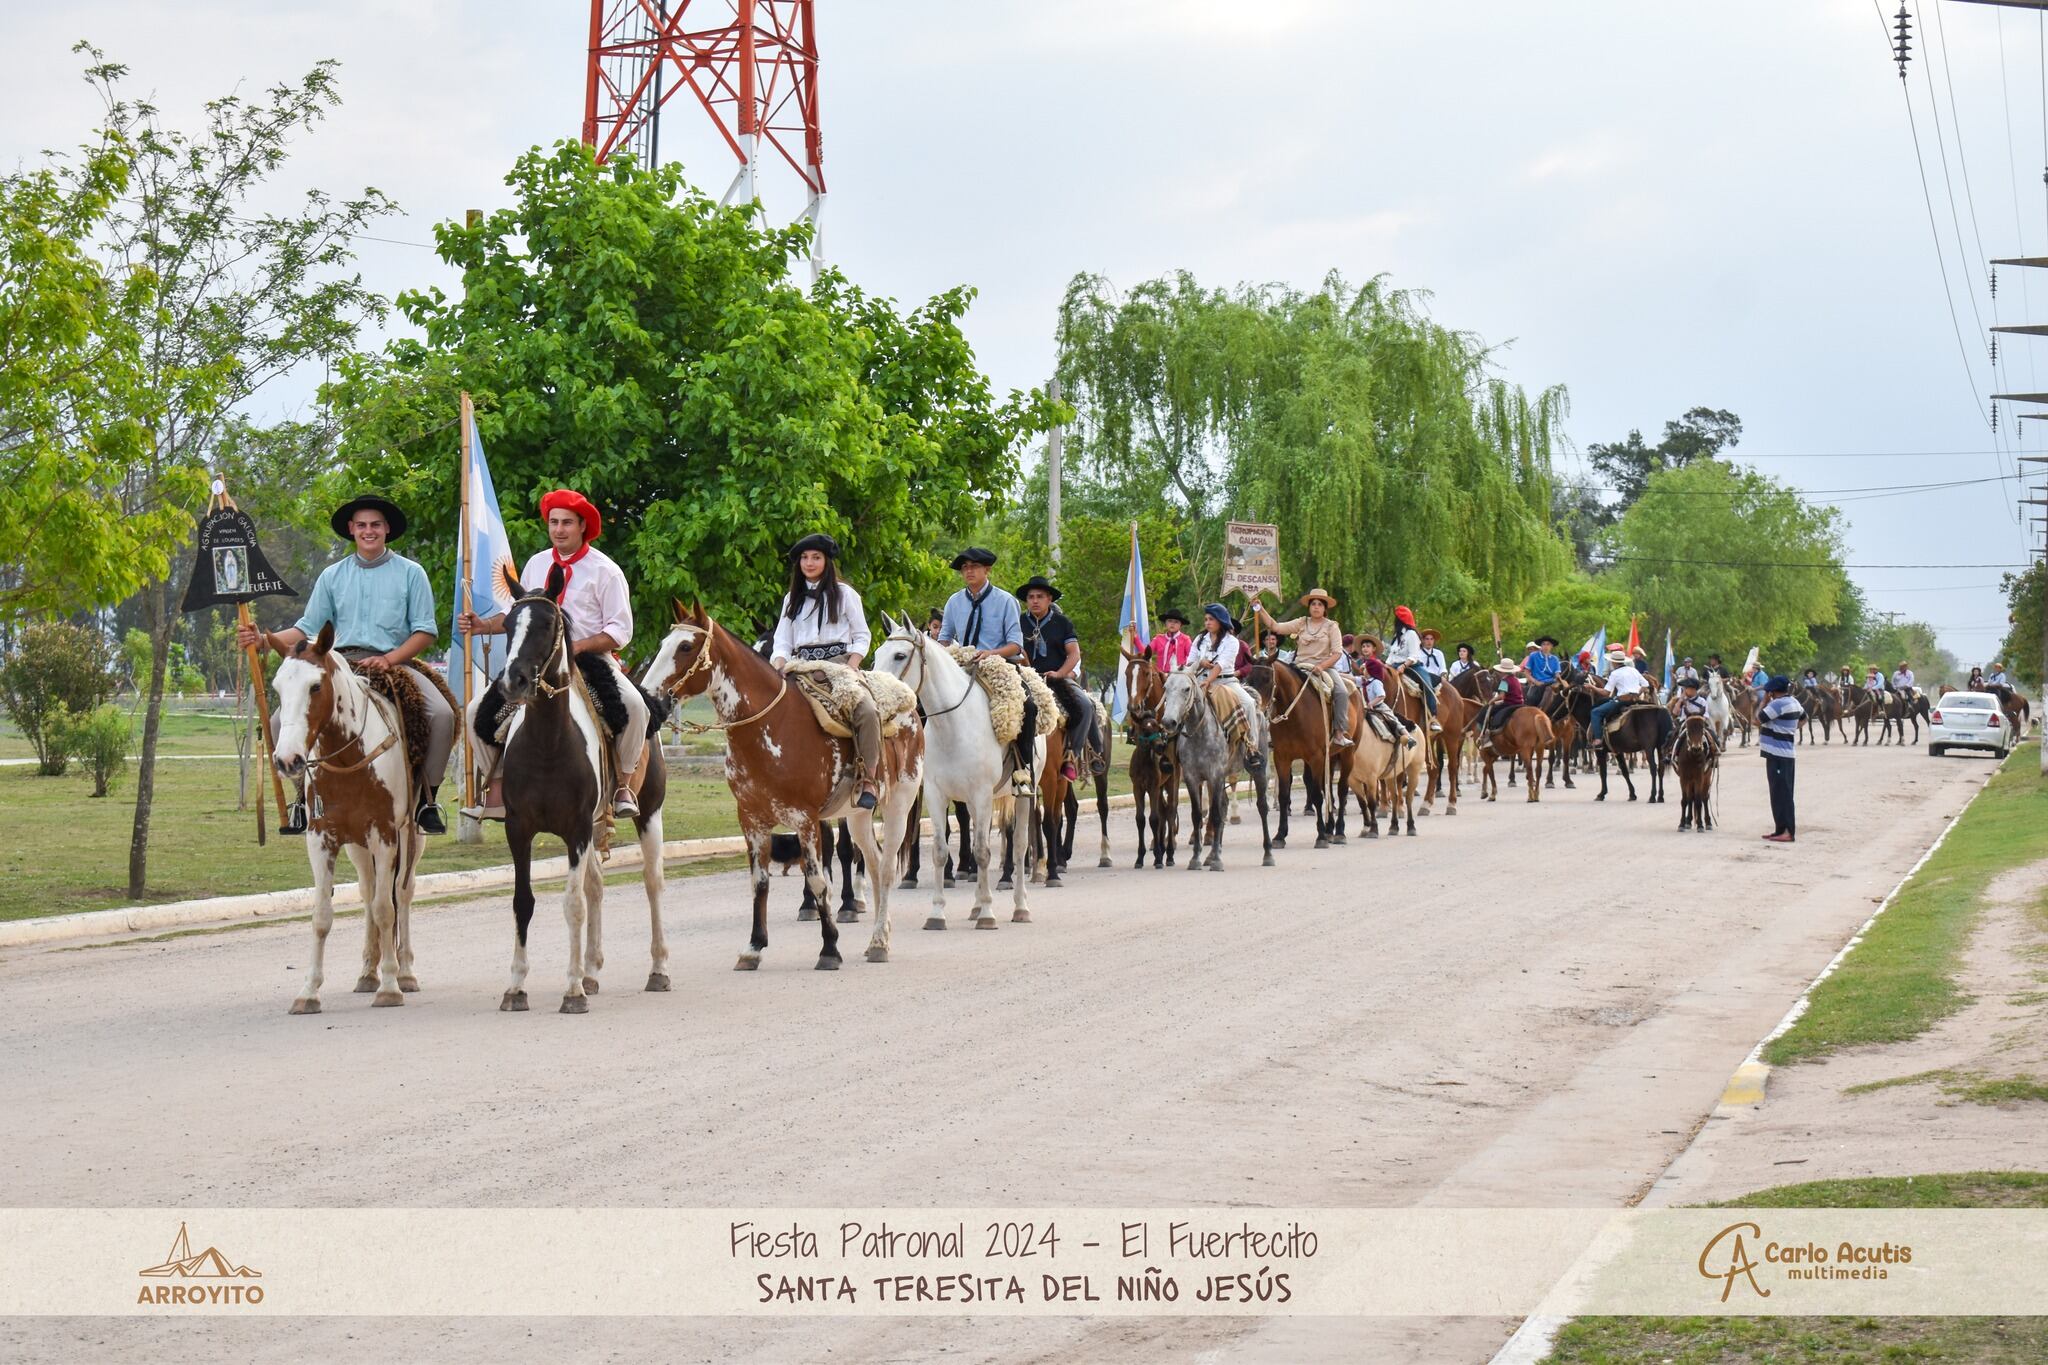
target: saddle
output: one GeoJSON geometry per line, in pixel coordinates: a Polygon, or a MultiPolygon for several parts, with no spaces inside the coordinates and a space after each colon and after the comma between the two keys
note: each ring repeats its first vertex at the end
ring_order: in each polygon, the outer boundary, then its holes
{"type": "Polygon", "coordinates": [[[1412,665],[1399,671],[1397,675],[1401,690],[1420,701],[1424,695],[1420,677],[1412,665]]]}
{"type": "MultiPolygon", "coordinates": [[[[358,669],[357,674],[367,682],[373,694],[391,705],[396,715],[406,758],[409,779],[415,792],[426,791],[423,768],[429,740],[429,720],[425,689],[430,686],[438,691],[452,712],[459,715],[452,694],[439,673],[409,660],[406,665],[373,673],[358,669]]],[[[381,652],[373,649],[349,647],[340,651],[353,667],[363,659],[381,652]]]]}
{"type": "Polygon", "coordinates": [[[916,693],[892,674],[858,670],[836,662],[799,660],[788,663],[786,672],[792,685],[809,703],[824,732],[839,739],[851,739],[854,712],[863,699],[873,699],[883,738],[895,736],[917,709],[916,693]]]}

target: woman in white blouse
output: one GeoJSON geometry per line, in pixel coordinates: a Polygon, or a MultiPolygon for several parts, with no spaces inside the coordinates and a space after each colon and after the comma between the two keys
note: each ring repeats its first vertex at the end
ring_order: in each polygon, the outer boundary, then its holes
{"type": "Polygon", "coordinates": [[[1203,629],[1196,639],[1189,658],[1188,667],[1199,681],[1214,687],[1227,687],[1233,689],[1240,705],[1248,715],[1254,704],[1252,696],[1239,679],[1237,668],[1241,642],[1232,632],[1233,621],[1226,607],[1212,602],[1204,608],[1203,629]]]}
{"type": "MultiPolygon", "coordinates": [[[[771,647],[771,663],[780,670],[793,661],[827,661],[858,669],[870,647],[871,637],[858,591],[838,580],[836,564],[841,550],[833,537],[819,532],[800,539],[789,551],[790,580],[777,620],[771,647]]],[[[859,771],[859,807],[871,810],[878,804],[873,776],[880,764],[879,716],[865,689],[851,719],[859,771]]]]}

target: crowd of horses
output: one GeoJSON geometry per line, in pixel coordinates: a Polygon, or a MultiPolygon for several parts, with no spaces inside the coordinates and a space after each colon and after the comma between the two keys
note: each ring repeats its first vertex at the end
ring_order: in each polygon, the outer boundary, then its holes
{"type": "MultiPolygon", "coordinates": [[[[1011,893],[1011,922],[1029,922],[1028,884],[1058,885],[1072,856],[1080,806],[1074,770],[1092,776],[1101,839],[1098,866],[1110,866],[1108,781],[1112,726],[1095,726],[1102,752],[1064,753],[1066,728],[1029,726],[1006,742],[989,694],[955,655],[907,619],[890,618],[868,665],[899,680],[917,699],[885,733],[873,809],[862,806],[852,750],[759,651],[696,607],[682,608],[640,680],[660,725],[673,704],[703,696],[716,719],[682,724],[725,737],[725,768],[749,862],[751,926],[735,967],[756,970],[768,945],[768,890],[777,862],[802,867],[807,917],[820,927],[819,970],[840,967],[839,925],[873,914],[867,961],[891,957],[891,890],[915,889],[924,873],[919,834],[929,816],[931,902],[924,929],[949,928],[945,893],[960,877],[975,879],[967,923],[994,930],[995,832],[1003,833],[999,889],[1011,893]],[[827,871],[835,845],[841,860],[840,910],[830,913],[827,871]]],[[[1248,781],[1267,867],[1290,840],[1297,771],[1318,849],[1345,842],[1354,804],[1362,837],[1415,832],[1440,798],[1455,816],[1468,762],[1483,800],[1497,800],[1502,763],[1530,802],[1576,772],[1597,772],[1604,801],[1611,764],[1635,801],[1634,768],[1647,766],[1651,802],[1663,801],[1666,758],[1681,778],[1681,829],[1708,829],[1717,750],[1754,730],[1755,697],[1710,678],[1708,715],[1677,717],[1665,703],[1643,702],[1609,717],[1597,753],[1583,745],[1593,708],[1608,695],[1600,677],[1570,669],[1503,717],[1493,712],[1500,676],[1482,667],[1435,685],[1434,728],[1418,682],[1400,678],[1388,696],[1404,727],[1371,724],[1362,703],[1348,707],[1348,744],[1339,743],[1322,687],[1287,661],[1258,657],[1244,680],[1253,704],[1218,707],[1192,671],[1161,672],[1148,656],[1126,654],[1120,663],[1127,699],[1122,735],[1134,799],[1138,868],[1174,866],[1181,853],[1181,795],[1187,799],[1186,869],[1221,870],[1223,833],[1241,783],[1248,781]]],[[[471,742],[494,753],[514,877],[512,962],[500,1009],[525,1011],[534,838],[559,837],[567,850],[565,1013],[586,1013],[602,967],[603,858],[614,838],[604,714],[575,667],[558,605],[558,568],[540,591],[527,592],[508,576],[507,661],[497,685],[466,712],[471,742]]],[[[420,847],[401,719],[333,647],[331,629],[298,647],[278,671],[280,768],[307,777],[315,899],[311,964],[291,1013],[319,1013],[335,864],[343,853],[356,864],[366,912],[360,991],[389,1007],[415,989],[409,914],[420,847]]],[[[650,992],[671,988],[661,913],[666,762],[660,744],[648,744],[630,835],[638,843],[650,924],[650,992]]],[[[1927,714],[1925,700],[1880,698],[1823,684],[1802,688],[1809,725],[1826,741],[1865,742],[1874,719],[1883,744],[1927,714]]]]}

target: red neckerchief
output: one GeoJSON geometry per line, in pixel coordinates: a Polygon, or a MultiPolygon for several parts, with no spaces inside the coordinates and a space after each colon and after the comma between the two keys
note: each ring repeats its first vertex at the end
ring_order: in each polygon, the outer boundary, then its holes
{"type": "Polygon", "coordinates": [[[559,605],[566,593],[566,589],[573,576],[573,565],[584,557],[590,551],[591,545],[587,540],[575,555],[565,558],[560,555],[559,551],[550,547],[554,564],[563,569],[562,593],[553,600],[559,605]]]}

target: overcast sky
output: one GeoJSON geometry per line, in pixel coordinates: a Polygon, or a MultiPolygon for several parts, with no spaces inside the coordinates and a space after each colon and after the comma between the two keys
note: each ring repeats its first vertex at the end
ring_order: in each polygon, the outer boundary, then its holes
{"type": "MultiPolygon", "coordinates": [[[[910,302],[962,281],[981,290],[966,329],[999,387],[1033,385],[1049,374],[1056,302],[1075,271],[1098,271],[1123,284],[1184,267],[1212,285],[1264,280],[1311,286],[1329,270],[1430,291],[1436,318],[1499,344],[1502,373],[1525,386],[1567,385],[1576,445],[1620,438],[1702,404],[1736,410],[1747,432],[1736,455],[1806,490],[1843,490],[2014,473],[1979,415],[1994,382],[1979,322],[2048,321],[2048,272],[2001,271],[1995,320],[1983,258],[2048,252],[2041,32],[2033,13],[1960,3],[1910,0],[1922,25],[1908,79],[1953,292],[1945,297],[1897,75],[1873,0],[1738,0],[1683,6],[1624,0],[1418,4],[1402,0],[818,0],[830,256],[859,284],[910,302]],[[1931,73],[1953,181],[1960,254],[1928,96],[1931,73]]],[[[505,203],[504,173],[521,149],[579,131],[589,10],[581,1],[75,0],[0,19],[0,166],[78,142],[97,111],[68,47],[83,36],[124,62],[180,126],[197,127],[200,101],[239,85],[249,93],[336,56],[345,104],[286,167],[285,185],[384,189],[404,208],[378,235],[426,244],[433,220],[505,203]]],[[[1844,503],[1852,565],[2018,563],[2026,557],[2011,481],[1844,503]]],[[[1986,658],[2004,632],[1998,568],[1855,570],[1876,608],[1929,619],[1965,664],[1986,658]]],[[[451,280],[429,250],[364,241],[363,270],[382,292],[451,280]]],[[[722,192],[732,166],[678,103],[662,134],[701,185],[722,192]]],[[[2048,391],[2048,339],[2013,338],[1996,387],[2048,391]]],[[[793,175],[768,173],[760,189],[772,215],[795,217],[803,199],[793,175]]],[[[2026,449],[2045,449],[2043,423],[2027,422],[2026,449]]]]}

